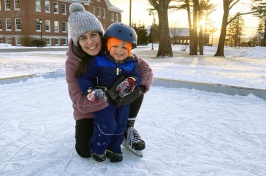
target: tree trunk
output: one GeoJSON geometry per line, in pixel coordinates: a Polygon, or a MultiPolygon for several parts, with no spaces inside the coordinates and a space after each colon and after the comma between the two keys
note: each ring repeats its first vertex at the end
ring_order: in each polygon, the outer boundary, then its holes
{"type": "Polygon", "coordinates": [[[199,54],[202,55],[203,55],[203,47],[204,43],[203,34],[202,24],[200,24],[202,17],[202,9],[200,9],[200,5],[198,3],[198,10],[199,14],[198,19],[200,27],[199,30],[199,54]]]}
{"type": "Polygon", "coordinates": [[[168,16],[168,12],[169,2],[170,4],[171,0],[149,0],[150,4],[154,7],[158,14],[159,22],[159,41],[160,41],[158,50],[156,58],[157,57],[163,57],[161,56],[173,57],[171,42],[169,31],[168,16]]]}
{"type": "Polygon", "coordinates": [[[203,55],[203,48],[204,42],[203,38],[202,25],[200,25],[199,38],[199,54],[202,55],[203,55]]]}
{"type": "Polygon", "coordinates": [[[189,49],[190,47],[189,55],[193,55],[192,52],[191,48],[193,48],[193,44],[192,46],[193,42],[192,29],[192,25],[190,11],[189,0],[184,1],[186,2],[186,5],[188,17],[189,31],[189,49]]]}
{"type": "Polygon", "coordinates": [[[220,35],[217,49],[216,54],[213,56],[220,56],[224,57],[224,48],[226,33],[226,28],[228,23],[227,23],[229,12],[230,0],[223,0],[223,6],[224,12],[222,22],[220,35]]]}
{"type": "Polygon", "coordinates": [[[190,48],[191,50],[191,55],[197,55],[198,39],[197,29],[198,15],[198,0],[193,0],[193,24],[192,37],[193,39],[192,44],[192,48],[190,48]]]}
{"type": "Polygon", "coordinates": [[[158,11],[159,21],[159,39],[160,41],[158,50],[157,54],[157,58],[158,57],[164,56],[173,57],[172,47],[171,45],[171,41],[169,33],[168,15],[168,5],[163,7],[162,8],[164,9],[159,12],[158,11]]]}
{"type": "Polygon", "coordinates": [[[265,18],[264,25],[264,45],[262,46],[266,46],[266,20],[265,18]]]}

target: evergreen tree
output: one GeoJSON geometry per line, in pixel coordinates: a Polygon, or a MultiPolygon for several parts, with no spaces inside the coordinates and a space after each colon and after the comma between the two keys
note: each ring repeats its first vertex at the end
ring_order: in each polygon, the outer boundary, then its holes
{"type": "Polygon", "coordinates": [[[138,25],[135,23],[133,23],[132,26],[136,32],[138,37],[138,43],[136,44],[141,45],[147,45],[148,40],[147,31],[144,24],[140,25],[142,24],[138,24],[138,25]]]}

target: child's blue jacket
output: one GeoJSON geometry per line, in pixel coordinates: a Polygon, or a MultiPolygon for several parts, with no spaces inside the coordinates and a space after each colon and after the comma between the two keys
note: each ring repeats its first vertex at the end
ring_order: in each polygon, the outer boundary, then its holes
{"type": "Polygon", "coordinates": [[[101,54],[103,55],[96,56],[89,61],[88,69],[86,73],[82,74],[81,76],[77,78],[79,86],[84,95],[88,95],[88,89],[92,89],[91,90],[95,89],[94,81],[96,77],[97,79],[97,85],[100,86],[107,87],[105,88],[110,89],[117,79],[122,76],[129,77],[134,77],[136,81],[134,86],[139,86],[141,82],[141,76],[139,71],[136,66],[137,64],[137,60],[132,57],[128,57],[123,61],[119,63],[115,62],[115,60],[109,55],[105,53],[101,54]]]}

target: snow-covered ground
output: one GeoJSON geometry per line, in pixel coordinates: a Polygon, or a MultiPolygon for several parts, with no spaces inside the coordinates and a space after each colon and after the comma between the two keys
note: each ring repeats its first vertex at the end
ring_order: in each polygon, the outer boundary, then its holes
{"type": "MultiPolygon", "coordinates": [[[[146,147],[143,158],[139,158],[123,149],[124,157],[123,162],[114,164],[107,160],[102,163],[98,163],[91,159],[80,158],[76,153],[74,148],[75,142],[75,122],[72,116],[71,102],[68,95],[66,82],[64,77],[46,79],[42,77],[36,77],[23,82],[8,84],[0,84],[0,176],[19,175],[24,176],[41,175],[45,176],[49,175],[101,175],[106,176],[118,175],[147,176],[145,175],[194,176],[210,175],[217,176],[262,176],[266,175],[266,101],[252,95],[244,96],[232,96],[195,90],[170,88],[152,86],[150,91],[146,95],[136,123],[136,127],[145,141],[146,147]]],[[[155,77],[198,82],[215,83],[265,89],[266,85],[266,48],[259,47],[251,48],[225,48],[225,58],[212,57],[216,51],[216,47],[205,47],[205,56],[188,56],[186,52],[181,52],[182,46],[173,46],[174,58],[155,58],[157,45],[154,52],[150,47],[139,47],[133,51],[147,61],[153,69],[155,77]]],[[[66,58],[65,51],[59,52],[38,51],[34,52],[2,52],[0,47],[0,79],[17,76],[33,74],[42,74],[58,70],[64,70],[64,63],[66,58]]]]}

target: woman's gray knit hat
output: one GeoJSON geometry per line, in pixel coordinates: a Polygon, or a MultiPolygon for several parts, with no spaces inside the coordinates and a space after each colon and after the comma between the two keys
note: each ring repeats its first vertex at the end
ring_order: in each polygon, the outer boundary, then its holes
{"type": "Polygon", "coordinates": [[[91,13],[85,10],[84,6],[82,4],[78,3],[72,3],[69,7],[70,14],[68,19],[69,25],[69,32],[74,43],[77,47],[78,43],[79,37],[83,34],[87,32],[93,31],[97,31],[103,34],[104,34],[104,30],[102,25],[100,21],[91,13]]]}

